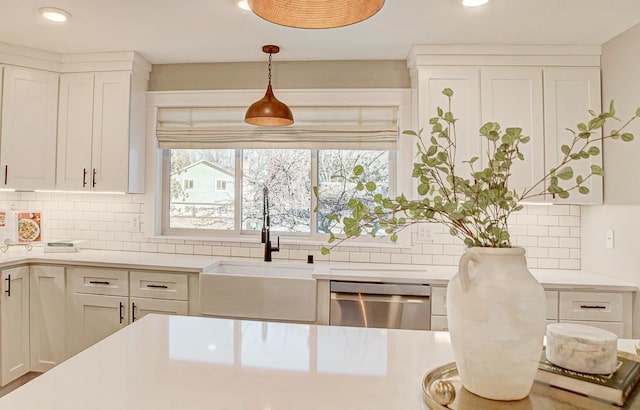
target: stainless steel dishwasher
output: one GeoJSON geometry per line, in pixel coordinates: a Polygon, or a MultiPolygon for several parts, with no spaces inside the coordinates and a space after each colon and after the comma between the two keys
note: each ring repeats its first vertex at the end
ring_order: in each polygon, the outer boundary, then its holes
{"type": "Polygon", "coordinates": [[[339,281],[331,281],[330,286],[331,295],[330,308],[330,325],[407,329],[430,330],[430,298],[431,290],[430,285],[385,283],[371,283],[339,281]]]}

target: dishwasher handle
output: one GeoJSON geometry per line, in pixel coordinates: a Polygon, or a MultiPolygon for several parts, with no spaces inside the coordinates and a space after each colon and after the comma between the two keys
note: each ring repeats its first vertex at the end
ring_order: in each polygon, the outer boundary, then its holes
{"type": "Polygon", "coordinates": [[[345,281],[330,281],[330,291],[338,293],[366,294],[383,295],[423,296],[431,296],[431,287],[428,285],[412,284],[390,283],[351,282],[345,281]]]}
{"type": "Polygon", "coordinates": [[[429,303],[429,298],[421,296],[420,297],[403,295],[387,295],[365,294],[331,292],[330,300],[353,302],[371,302],[380,303],[403,304],[420,304],[429,303]]]}

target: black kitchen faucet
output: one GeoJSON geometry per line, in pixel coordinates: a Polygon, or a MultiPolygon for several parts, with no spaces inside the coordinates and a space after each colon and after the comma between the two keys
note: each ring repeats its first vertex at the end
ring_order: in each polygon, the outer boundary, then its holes
{"type": "Polygon", "coordinates": [[[264,251],[264,261],[268,262],[272,261],[272,252],[279,252],[279,235],[277,238],[277,246],[272,248],[270,237],[270,220],[269,209],[268,188],[265,186],[263,189],[263,222],[261,239],[261,243],[265,244],[264,251]]]}

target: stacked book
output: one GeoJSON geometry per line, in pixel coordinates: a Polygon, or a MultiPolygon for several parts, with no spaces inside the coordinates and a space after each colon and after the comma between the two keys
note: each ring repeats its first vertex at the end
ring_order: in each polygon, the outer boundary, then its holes
{"type": "Polygon", "coordinates": [[[537,371],[536,381],[601,400],[609,402],[622,406],[640,380],[640,362],[629,359],[619,354],[616,369],[613,373],[605,375],[583,373],[564,368],[556,365],[547,360],[544,350],[537,371]]]}

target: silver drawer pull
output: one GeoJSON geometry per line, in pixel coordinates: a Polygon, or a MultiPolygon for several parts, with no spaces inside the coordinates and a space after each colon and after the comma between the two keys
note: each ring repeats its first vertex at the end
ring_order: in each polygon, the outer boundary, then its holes
{"type": "Polygon", "coordinates": [[[583,309],[597,309],[599,310],[606,309],[606,306],[596,305],[580,305],[580,308],[583,309]]]}
{"type": "Polygon", "coordinates": [[[164,289],[168,289],[168,286],[164,285],[160,285],[148,284],[149,285],[145,285],[149,288],[155,288],[164,289]]]}
{"type": "Polygon", "coordinates": [[[110,285],[110,282],[108,281],[89,281],[90,284],[106,285],[110,285]]]}

